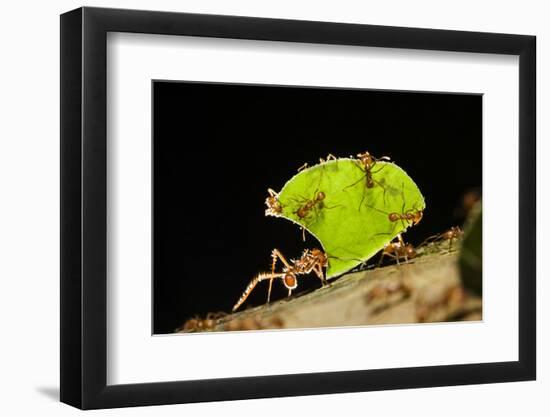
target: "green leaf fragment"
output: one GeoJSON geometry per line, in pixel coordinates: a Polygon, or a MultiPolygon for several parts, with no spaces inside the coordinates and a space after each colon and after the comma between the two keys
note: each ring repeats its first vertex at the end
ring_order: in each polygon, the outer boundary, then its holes
{"type": "Polygon", "coordinates": [[[389,215],[393,213],[402,214],[425,210],[425,200],[414,181],[400,167],[390,162],[378,161],[371,170],[373,182],[368,188],[366,174],[359,160],[344,158],[321,163],[298,173],[285,184],[278,196],[283,211],[278,215],[303,227],[319,241],[328,257],[327,279],[336,277],[367,261],[387,244],[411,225],[410,221],[402,220],[390,221],[389,215]]]}

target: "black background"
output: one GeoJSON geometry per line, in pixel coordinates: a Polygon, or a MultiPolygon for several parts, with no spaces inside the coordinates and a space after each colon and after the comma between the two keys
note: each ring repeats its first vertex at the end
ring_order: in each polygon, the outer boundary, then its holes
{"type": "MultiPolygon", "coordinates": [[[[154,333],[170,333],[190,317],[216,311],[229,311],[256,272],[269,270],[271,249],[277,247],[289,258],[298,257],[304,248],[321,247],[309,236],[304,244],[297,226],[283,219],[264,216],[267,188],[279,190],[304,162],[313,164],[330,153],[343,157],[367,150],[375,156],[388,155],[411,176],[425,196],[427,206],[423,221],[407,233],[406,240],[417,244],[427,237],[462,222],[455,212],[465,191],[482,186],[482,97],[478,95],[400,92],[361,90],[155,81],[153,85],[154,213],[153,279],[154,299],[154,333]]],[[[246,303],[256,305],[265,302],[266,288],[260,285],[246,303]]],[[[303,277],[299,282],[298,292],[320,285],[315,278],[303,277]]],[[[284,296],[287,292],[275,283],[272,299],[284,296]]]]}

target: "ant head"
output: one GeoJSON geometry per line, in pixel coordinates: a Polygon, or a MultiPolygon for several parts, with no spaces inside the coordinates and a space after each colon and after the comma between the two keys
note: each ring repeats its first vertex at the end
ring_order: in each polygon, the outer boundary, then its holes
{"type": "Polygon", "coordinates": [[[406,251],[407,256],[410,260],[411,259],[416,257],[416,251],[414,247],[410,244],[407,244],[406,251]]]}
{"type": "Polygon", "coordinates": [[[361,153],[357,154],[357,156],[361,161],[364,165],[369,165],[373,163],[373,159],[369,152],[367,151],[363,152],[365,153],[361,153]]]}
{"type": "Polygon", "coordinates": [[[326,254],[321,250],[316,248],[312,249],[311,250],[311,255],[315,258],[319,260],[322,266],[327,266],[328,262],[328,258],[326,254]]]}
{"type": "Polygon", "coordinates": [[[323,191],[320,191],[318,192],[316,197],[318,201],[321,201],[325,199],[326,195],[323,191]]]}
{"type": "Polygon", "coordinates": [[[291,290],[296,288],[297,286],[297,279],[295,275],[295,274],[289,272],[284,275],[283,280],[285,287],[291,290]]]}

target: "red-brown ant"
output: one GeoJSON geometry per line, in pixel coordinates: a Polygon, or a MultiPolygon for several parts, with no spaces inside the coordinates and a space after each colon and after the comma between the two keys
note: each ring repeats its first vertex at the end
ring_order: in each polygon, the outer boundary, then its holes
{"type": "Polygon", "coordinates": [[[279,201],[279,195],[273,189],[269,188],[268,191],[269,196],[266,198],[265,203],[267,207],[265,211],[265,216],[280,216],[283,209],[279,201]]]}
{"type": "MultiPolygon", "coordinates": [[[[364,173],[365,175],[355,182],[348,186],[344,188],[346,189],[352,187],[359,183],[360,181],[365,180],[365,185],[367,189],[371,189],[377,184],[384,190],[383,195],[383,199],[385,203],[385,196],[386,190],[384,186],[378,181],[373,178],[373,174],[374,174],[382,170],[385,167],[383,167],[376,171],[373,170],[377,163],[381,161],[385,161],[389,162],[390,158],[386,156],[380,158],[376,158],[371,155],[367,150],[365,152],[357,154],[357,160],[356,162],[359,167],[364,173]]],[[[360,211],[365,196],[364,194],[360,203],[359,209],[360,211]]]]}
{"type": "Polygon", "coordinates": [[[434,242],[449,241],[449,251],[452,251],[452,242],[462,238],[464,234],[463,230],[457,226],[453,226],[444,232],[430,237],[424,240],[421,246],[434,242]]]}
{"type": "Polygon", "coordinates": [[[224,317],[227,314],[223,312],[216,313],[208,313],[204,319],[200,319],[199,315],[187,320],[183,325],[175,330],[178,332],[195,332],[213,330],[218,323],[220,318],[224,317]]]}
{"type": "Polygon", "coordinates": [[[393,212],[388,214],[388,218],[391,222],[395,222],[401,220],[413,225],[417,225],[421,221],[423,217],[423,210],[415,210],[411,209],[404,212],[400,214],[400,213],[393,212]]]}
{"type": "Polygon", "coordinates": [[[412,244],[406,244],[402,238],[401,234],[398,234],[396,242],[391,242],[385,245],[382,251],[378,266],[380,266],[385,256],[389,256],[395,259],[399,265],[399,259],[404,259],[406,263],[408,260],[416,257],[416,250],[412,244]]]}
{"type": "MultiPolygon", "coordinates": [[[[423,218],[423,210],[414,209],[410,209],[405,211],[405,197],[402,189],[402,197],[403,203],[401,213],[395,212],[391,212],[389,213],[372,206],[368,205],[368,207],[388,216],[388,220],[393,223],[396,223],[397,221],[401,221],[404,227],[408,225],[416,226],[423,218]]],[[[404,183],[403,186],[404,189],[404,183]]]]}
{"type": "MultiPolygon", "coordinates": [[[[313,198],[308,200],[302,197],[302,201],[299,207],[293,213],[301,220],[307,221],[307,219],[312,212],[315,212],[318,217],[319,213],[315,210],[322,209],[333,209],[342,205],[329,206],[325,204],[326,194],[322,191],[316,191],[313,198]]],[[[303,241],[305,241],[305,229],[302,225],[302,233],[303,241]]]]}
{"type": "Polygon", "coordinates": [[[278,249],[273,249],[272,254],[272,262],[271,273],[263,272],[255,276],[250,282],[232,310],[235,311],[242,305],[259,282],[269,279],[269,285],[267,303],[270,302],[272,283],[275,278],[281,279],[284,285],[288,290],[289,297],[298,284],[298,275],[305,275],[314,272],[325,286],[326,280],[324,273],[323,268],[328,266],[328,259],[326,254],[319,249],[305,250],[300,258],[296,260],[287,261],[286,259],[278,249]],[[276,273],[275,270],[277,260],[279,260],[284,264],[283,271],[276,273]]]}
{"type": "Polygon", "coordinates": [[[325,200],[326,196],[323,191],[318,191],[315,195],[313,199],[307,201],[294,212],[301,220],[308,216],[311,211],[316,207],[323,208],[323,201],[325,200]]]}

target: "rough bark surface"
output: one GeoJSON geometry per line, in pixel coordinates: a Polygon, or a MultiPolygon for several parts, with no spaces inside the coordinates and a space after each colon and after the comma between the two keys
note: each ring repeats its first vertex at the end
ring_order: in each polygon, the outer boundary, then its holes
{"type": "Polygon", "coordinates": [[[482,319],[482,307],[481,298],[466,291],[461,284],[458,263],[458,251],[441,250],[436,253],[427,253],[409,262],[348,274],[315,291],[279,301],[227,315],[213,314],[206,318],[188,320],[179,331],[185,332],[206,331],[230,331],[353,326],[470,320],[474,321],[482,319]]]}

